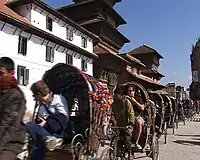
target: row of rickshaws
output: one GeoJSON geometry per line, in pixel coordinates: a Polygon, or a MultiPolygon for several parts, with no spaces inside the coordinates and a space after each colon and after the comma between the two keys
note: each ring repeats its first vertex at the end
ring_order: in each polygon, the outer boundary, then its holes
{"type": "MultiPolygon", "coordinates": [[[[70,113],[70,119],[66,133],[64,137],[64,142],[61,148],[52,152],[46,152],[45,160],[90,160],[100,159],[103,160],[116,160],[117,158],[124,159],[129,159],[129,153],[126,153],[126,148],[123,148],[123,144],[121,144],[121,154],[117,153],[118,151],[116,143],[117,143],[116,138],[120,139],[119,135],[115,126],[108,127],[107,130],[113,131],[105,134],[105,119],[109,117],[111,112],[109,107],[111,103],[110,100],[110,94],[96,79],[84,73],[78,69],[76,67],[64,64],[57,64],[44,74],[43,79],[47,84],[53,93],[60,93],[67,99],[70,113]],[[109,133],[113,133],[110,137],[109,145],[104,145],[108,142],[107,137],[109,133]]],[[[145,103],[146,112],[148,113],[148,117],[143,128],[142,135],[139,142],[142,147],[142,152],[146,152],[146,155],[154,160],[158,160],[159,148],[159,144],[158,140],[162,134],[165,136],[165,143],[167,143],[167,130],[169,127],[173,128],[173,134],[177,125],[176,116],[177,107],[175,98],[168,96],[166,92],[160,91],[148,91],[141,85],[135,82],[129,82],[118,87],[123,91],[126,85],[132,84],[141,95],[145,103]]],[[[29,144],[29,150],[31,150],[31,144],[29,144]]],[[[26,159],[31,159],[30,155],[26,159]]]]}

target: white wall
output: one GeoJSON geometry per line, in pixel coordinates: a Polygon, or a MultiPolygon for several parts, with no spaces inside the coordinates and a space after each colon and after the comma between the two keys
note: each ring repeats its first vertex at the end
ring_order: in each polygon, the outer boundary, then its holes
{"type": "Polygon", "coordinates": [[[53,15],[48,13],[49,12],[45,11],[39,7],[35,7],[37,6],[34,4],[33,5],[29,4],[28,5],[24,5],[19,7],[17,10],[18,13],[22,16],[26,18],[35,26],[50,33],[71,43],[79,47],[92,53],[93,53],[93,43],[91,38],[85,35],[78,30],[76,29],[72,26],[70,26],[64,22],[65,21],[60,20],[53,15]],[[73,41],[68,41],[66,38],[66,29],[67,27],[72,28],[74,31],[74,37],[73,41]],[[46,27],[46,19],[47,15],[54,20],[53,23],[53,30],[52,32],[47,30],[46,27]],[[81,38],[82,36],[86,38],[87,40],[87,48],[83,48],[81,45],[81,38]],[[31,7],[32,5],[32,9],[31,7]]]}
{"type": "MultiPolygon", "coordinates": [[[[17,69],[17,65],[21,65],[27,67],[28,70],[29,68],[29,85],[27,86],[20,86],[24,92],[26,96],[27,102],[27,113],[32,113],[32,112],[34,108],[34,103],[33,99],[32,94],[29,88],[35,82],[41,79],[46,70],[50,69],[52,66],[58,63],[65,63],[66,61],[66,54],[61,52],[65,48],[59,47],[61,48],[57,50],[59,51],[55,51],[54,63],[48,62],[47,63],[45,59],[46,57],[46,46],[41,44],[43,40],[42,38],[37,37],[33,35],[31,39],[29,41],[28,39],[27,48],[27,54],[26,56],[20,55],[18,53],[18,48],[19,34],[21,31],[19,28],[15,33],[16,27],[12,26],[13,25],[6,24],[3,30],[4,31],[0,31],[0,42],[1,46],[0,53],[0,57],[5,56],[7,56],[13,59],[17,69]]],[[[74,60],[74,64],[77,68],[81,69],[81,59],[78,59],[74,57],[73,60],[74,60]]],[[[92,75],[93,73],[92,66],[93,65],[88,63],[88,69],[87,74],[92,75]]],[[[26,37],[30,37],[30,33],[22,32],[22,35],[26,37]]],[[[0,22],[0,29],[3,25],[5,23],[0,21],[0,22]]],[[[53,46],[56,44],[50,43],[48,44],[53,46]]],[[[67,52],[71,52],[73,51],[69,51],[67,52]]]]}
{"type": "MultiPolygon", "coordinates": [[[[79,69],[81,70],[82,69],[81,66],[81,59],[79,59],[75,57],[73,57],[73,65],[79,69]]],[[[87,71],[83,73],[85,73],[88,74],[92,76],[93,76],[93,63],[87,63],[87,71]]]]}
{"type": "MultiPolygon", "coordinates": [[[[92,39],[83,34],[79,31],[65,23],[65,22],[58,19],[59,18],[55,19],[55,16],[54,16],[43,10],[39,7],[33,4],[27,4],[29,5],[24,5],[19,7],[17,10],[20,15],[26,18],[35,26],[58,37],[63,39],[67,42],[71,43],[79,47],[88,51],[89,52],[93,53],[93,43],[92,39]],[[66,39],[66,28],[68,27],[74,29],[74,36],[73,41],[70,41],[66,39]],[[47,30],[46,27],[46,19],[47,15],[54,20],[55,20],[53,23],[53,30],[52,32],[47,30]],[[87,40],[87,48],[83,48],[81,45],[81,37],[84,36],[87,40]],[[32,5],[32,9],[31,7],[32,5]]],[[[73,60],[73,65],[80,69],[81,69],[81,59],[78,59],[74,57],[73,60]]],[[[88,63],[88,69],[86,73],[90,75],[93,75],[93,67],[92,62],[90,63],[88,63]]]]}

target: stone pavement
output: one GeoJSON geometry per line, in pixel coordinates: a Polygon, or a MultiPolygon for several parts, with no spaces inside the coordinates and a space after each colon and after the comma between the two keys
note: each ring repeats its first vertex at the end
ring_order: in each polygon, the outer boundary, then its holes
{"type": "MultiPolygon", "coordinates": [[[[160,146],[159,160],[200,160],[200,116],[197,116],[194,121],[187,121],[185,126],[183,126],[183,123],[179,123],[179,128],[176,130],[174,136],[172,133],[172,129],[168,129],[168,135],[167,144],[164,144],[164,137],[162,136],[159,143],[160,143],[159,148],[160,146]]],[[[145,154],[137,153],[135,155],[135,159],[142,160],[151,160],[150,158],[146,157],[145,158],[145,154]]],[[[103,149],[102,147],[101,152],[103,149]]]]}
{"type": "MultiPolygon", "coordinates": [[[[171,134],[172,133],[172,129],[169,129],[169,134],[167,142],[167,144],[164,144],[163,136],[160,141],[160,151],[159,160],[199,160],[200,158],[200,122],[192,122],[188,121],[184,127],[182,123],[179,124],[179,130],[178,128],[175,132],[175,135],[171,134]]],[[[195,118],[198,119],[199,119],[199,117],[195,118]]]]}

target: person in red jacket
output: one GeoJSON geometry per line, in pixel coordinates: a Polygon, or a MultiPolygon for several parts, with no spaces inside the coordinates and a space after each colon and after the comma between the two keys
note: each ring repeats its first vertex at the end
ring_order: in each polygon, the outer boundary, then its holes
{"type": "Polygon", "coordinates": [[[15,67],[13,60],[8,57],[3,57],[1,58],[0,59],[0,160],[16,160],[16,156],[22,149],[24,143],[25,137],[25,128],[22,126],[21,121],[23,121],[23,118],[25,114],[26,108],[26,102],[25,97],[23,93],[19,87],[17,81],[14,76],[14,65],[15,67]]]}

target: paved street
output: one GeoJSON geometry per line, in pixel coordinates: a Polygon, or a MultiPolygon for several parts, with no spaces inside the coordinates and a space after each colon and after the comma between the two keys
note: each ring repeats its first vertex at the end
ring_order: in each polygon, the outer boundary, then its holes
{"type": "MultiPolygon", "coordinates": [[[[167,144],[164,144],[164,140],[163,135],[160,139],[160,149],[159,160],[199,160],[200,158],[200,122],[186,122],[186,126],[182,126],[184,125],[181,123],[179,125],[179,129],[177,129],[175,135],[172,134],[172,129],[168,129],[168,133],[169,133],[168,137],[167,144]]],[[[139,153],[134,155],[136,155],[136,158],[134,159],[143,160],[150,160],[150,158],[144,156],[146,155],[144,154],[139,153]]]]}
{"type": "MultiPolygon", "coordinates": [[[[172,134],[172,129],[169,129],[168,132],[169,133],[168,137],[167,144],[164,144],[164,140],[163,136],[161,137],[160,142],[160,149],[159,160],[199,160],[200,158],[200,122],[187,122],[185,127],[181,122],[179,125],[179,129],[177,129],[175,135],[172,134]]],[[[148,160],[151,158],[144,157],[144,154],[136,154],[136,158],[134,159],[148,160]]]]}
{"type": "Polygon", "coordinates": [[[163,137],[161,138],[160,143],[160,156],[159,154],[160,160],[170,160],[168,159],[174,160],[172,159],[181,160],[196,160],[200,159],[200,122],[187,122],[185,127],[184,125],[180,123],[179,128],[176,132],[175,135],[171,135],[172,131],[173,130],[169,129],[169,136],[167,144],[162,143],[164,142],[163,137]]]}

